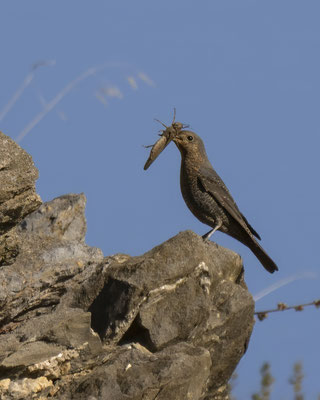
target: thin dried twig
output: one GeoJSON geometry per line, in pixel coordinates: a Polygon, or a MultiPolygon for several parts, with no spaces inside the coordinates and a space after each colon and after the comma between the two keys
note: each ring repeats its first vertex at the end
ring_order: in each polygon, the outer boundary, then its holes
{"type": "Polygon", "coordinates": [[[55,64],[55,60],[50,60],[46,61],[40,61],[32,65],[31,72],[27,74],[21,85],[16,91],[8,102],[0,112],[0,121],[4,120],[3,119],[12,108],[22,95],[25,90],[30,84],[34,78],[35,74],[35,70],[39,68],[41,66],[51,66],[55,64]]]}
{"type": "Polygon", "coordinates": [[[84,80],[89,77],[105,69],[113,67],[123,67],[128,65],[121,63],[107,63],[102,65],[89,68],[83,73],[70,82],[50,101],[45,105],[44,109],[35,116],[21,131],[16,139],[16,142],[19,143],[50,111],[69,93],[78,85],[84,80]]]}
{"type": "Polygon", "coordinates": [[[139,72],[138,75],[139,78],[143,81],[150,86],[155,86],[155,84],[149,76],[148,76],[143,72],[139,72]]]}
{"type": "Polygon", "coordinates": [[[311,306],[315,306],[316,308],[320,308],[320,299],[311,302],[292,306],[289,306],[284,303],[278,303],[277,308],[262,311],[258,311],[254,313],[258,318],[261,321],[267,318],[268,314],[270,313],[288,310],[303,311],[305,307],[311,306]]]}

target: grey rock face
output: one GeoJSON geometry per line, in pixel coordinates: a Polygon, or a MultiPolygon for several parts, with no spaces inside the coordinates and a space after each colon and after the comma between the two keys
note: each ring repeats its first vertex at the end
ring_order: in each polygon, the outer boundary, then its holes
{"type": "Polygon", "coordinates": [[[25,216],[39,207],[41,200],[35,191],[35,182],[38,177],[38,172],[33,163],[31,156],[18,146],[12,139],[0,132],[0,235],[8,230],[18,222],[25,216]]]}
{"type": "Polygon", "coordinates": [[[0,238],[7,245],[2,247],[2,265],[0,269],[0,399],[54,398],[58,399],[163,400],[198,400],[228,399],[226,387],[229,378],[246,349],[252,331],[254,303],[244,283],[242,263],[238,255],[211,242],[204,242],[201,237],[189,231],[183,232],[139,257],[120,254],[104,258],[99,249],[87,246],[84,240],[86,225],[84,216],[85,196],[73,194],[57,198],[40,206],[36,197],[35,211],[10,222],[11,226],[0,238]],[[9,250],[13,248],[18,249],[14,254],[9,250]]]}
{"type": "Polygon", "coordinates": [[[0,265],[11,263],[19,252],[18,246],[16,242],[14,227],[27,215],[38,208],[41,204],[40,196],[35,192],[35,182],[38,177],[38,172],[33,163],[31,156],[18,146],[12,139],[0,132],[0,265]]]}

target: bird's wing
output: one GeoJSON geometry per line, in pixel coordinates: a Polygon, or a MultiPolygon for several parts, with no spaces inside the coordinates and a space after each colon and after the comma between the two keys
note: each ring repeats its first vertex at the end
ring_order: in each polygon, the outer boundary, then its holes
{"type": "Polygon", "coordinates": [[[249,223],[246,218],[242,213],[240,213],[242,217],[242,218],[245,222],[251,232],[257,239],[261,240],[261,237],[260,236],[249,223]]]}
{"type": "Polygon", "coordinates": [[[249,229],[251,233],[259,239],[261,238],[258,233],[254,230],[240,211],[232,197],[227,188],[217,173],[210,167],[204,166],[199,169],[199,173],[198,178],[205,191],[209,193],[233,218],[236,222],[244,228],[249,229]]]}

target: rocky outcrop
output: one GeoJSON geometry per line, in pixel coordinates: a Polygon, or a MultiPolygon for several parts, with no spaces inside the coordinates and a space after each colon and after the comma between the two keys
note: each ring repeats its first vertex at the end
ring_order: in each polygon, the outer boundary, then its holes
{"type": "Polygon", "coordinates": [[[12,139],[0,132],[0,268],[2,264],[10,264],[17,254],[16,241],[14,237],[14,231],[7,235],[6,232],[16,225],[27,215],[38,208],[41,203],[40,196],[36,194],[35,187],[35,182],[38,177],[38,171],[34,165],[31,156],[18,146],[12,139]]]}
{"type": "Polygon", "coordinates": [[[38,208],[41,203],[41,198],[35,193],[35,182],[38,177],[38,172],[33,163],[31,156],[18,146],[12,139],[0,132],[0,234],[4,233],[18,222],[22,220],[26,215],[38,208]]]}
{"type": "MultiPolygon", "coordinates": [[[[133,400],[228,399],[226,383],[246,349],[252,331],[254,303],[244,283],[242,262],[238,255],[211,242],[204,242],[202,238],[190,231],[183,232],[141,256],[133,257],[123,254],[105,257],[99,249],[87,246],[84,241],[86,226],[84,214],[85,195],[69,194],[41,205],[34,191],[34,181],[37,176],[30,157],[4,135],[0,139],[0,149],[3,141],[8,141],[11,147],[0,156],[12,161],[11,174],[0,175],[7,194],[0,200],[1,220],[0,317],[0,399],[26,399],[31,398],[133,400]],[[18,213],[15,201],[22,203],[18,213]],[[15,205],[10,213],[10,200],[15,205]],[[18,191],[26,194],[19,198],[18,191]],[[13,154],[21,154],[20,159],[13,154]]],[[[11,165],[9,161],[0,158],[1,165],[11,165]]]]}

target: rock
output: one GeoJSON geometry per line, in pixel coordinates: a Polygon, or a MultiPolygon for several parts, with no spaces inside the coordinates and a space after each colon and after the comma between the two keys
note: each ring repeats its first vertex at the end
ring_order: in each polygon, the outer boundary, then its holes
{"type": "MultiPolygon", "coordinates": [[[[254,303],[246,287],[241,259],[238,255],[211,242],[204,242],[201,237],[190,231],[182,232],[141,256],[133,257],[123,254],[105,257],[99,249],[85,245],[86,223],[84,213],[86,199],[83,194],[69,194],[40,205],[37,196],[25,215],[13,212],[11,220],[2,225],[5,231],[0,238],[0,252],[2,259],[0,270],[0,399],[54,398],[58,399],[163,400],[217,400],[228,399],[227,382],[240,359],[246,350],[253,326],[254,303]]],[[[24,152],[13,141],[8,151],[24,152]]],[[[11,199],[16,198],[13,190],[11,199]]]]}
{"type": "Polygon", "coordinates": [[[210,373],[211,360],[209,352],[202,348],[196,348],[186,343],[181,343],[169,347],[155,354],[149,353],[139,346],[131,345],[118,347],[112,358],[104,365],[97,368],[90,373],[70,382],[62,383],[60,394],[61,398],[74,398],[86,400],[90,395],[97,399],[123,400],[132,399],[154,399],[161,400],[200,399],[210,373]]]}
{"type": "Polygon", "coordinates": [[[227,382],[245,350],[252,330],[254,306],[253,301],[244,283],[242,262],[238,255],[213,243],[204,242],[202,238],[190,231],[185,231],[140,257],[133,257],[129,259],[108,259],[105,265],[105,283],[99,294],[89,308],[92,314],[92,326],[99,334],[102,340],[109,344],[121,344],[137,342],[155,353],[173,344],[186,342],[198,347],[209,349],[213,362],[209,379],[207,384],[212,392],[227,382]],[[108,304],[109,297],[113,299],[112,304],[108,304]]]}
{"type": "MultiPolygon", "coordinates": [[[[33,379],[25,378],[16,382],[12,382],[8,379],[2,381],[6,381],[6,385],[8,390],[13,394],[13,398],[22,399],[29,395],[33,394],[33,399],[35,393],[39,392],[48,387],[53,386],[52,382],[48,381],[46,377],[39,377],[41,378],[33,379]]],[[[1,386],[1,380],[0,383],[1,386]]]]}
{"type": "Polygon", "coordinates": [[[57,355],[62,351],[62,347],[57,346],[53,344],[42,342],[30,342],[19,346],[19,350],[14,352],[4,359],[1,364],[4,367],[8,369],[13,368],[17,368],[21,367],[24,368],[29,366],[46,360],[57,355]]]}
{"type": "Polygon", "coordinates": [[[15,233],[13,227],[17,225],[24,217],[38,208],[41,204],[40,196],[35,192],[35,182],[38,177],[38,171],[34,165],[31,156],[18,146],[12,139],[0,132],[0,265],[12,263],[19,252],[19,248],[16,242],[15,233]]]}
{"type": "Polygon", "coordinates": [[[85,199],[84,195],[70,195],[64,196],[44,204],[36,211],[26,217],[15,229],[15,242],[20,251],[12,265],[3,265],[0,269],[0,300],[3,304],[0,310],[0,325],[6,325],[8,321],[13,322],[18,318],[20,322],[42,314],[47,314],[50,309],[54,309],[60,302],[62,296],[67,290],[67,282],[84,270],[86,266],[95,263],[101,262],[103,258],[102,252],[98,249],[89,247],[84,243],[84,238],[86,226],[84,215],[85,199]]]}
{"type": "Polygon", "coordinates": [[[37,209],[41,203],[41,198],[35,193],[35,182],[38,177],[38,172],[33,163],[31,156],[18,146],[12,139],[0,132],[0,234],[2,234],[18,223],[28,214],[37,209]]]}

